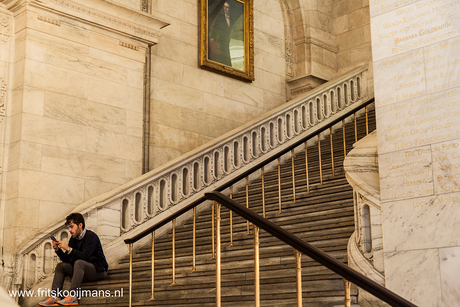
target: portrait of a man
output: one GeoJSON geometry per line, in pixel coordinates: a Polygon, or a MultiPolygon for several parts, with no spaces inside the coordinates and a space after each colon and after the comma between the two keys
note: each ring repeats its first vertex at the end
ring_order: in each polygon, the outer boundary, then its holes
{"type": "Polygon", "coordinates": [[[229,66],[237,68],[236,65],[237,51],[234,47],[239,45],[244,48],[244,23],[242,21],[244,17],[244,4],[236,0],[222,0],[220,1],[214,1],[213,4],[209,0],[208,39],[209,44],[208,51],[208,58],[213,61],[229,66]]]}
{"type": "Polygon", "coordinates": [[[253,0],[201,0],[200,15],[200,30],[199,57],[200,67],[212,71],[228,76],[249,82],[254,81],[254,52],[253,43],[254,39],[253,14],[253,0]]]}

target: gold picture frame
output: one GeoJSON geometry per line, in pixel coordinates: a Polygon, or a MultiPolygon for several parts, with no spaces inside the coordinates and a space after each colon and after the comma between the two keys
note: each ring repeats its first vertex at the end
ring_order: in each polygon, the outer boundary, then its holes
{"type": "Polygon", "coordinates": [[[200,26],[199,49],[199,63],[201,68],[248,82],[254,81],[254,36],[253,13],[253,0],[201,0],[200,5],[200,26]]]}

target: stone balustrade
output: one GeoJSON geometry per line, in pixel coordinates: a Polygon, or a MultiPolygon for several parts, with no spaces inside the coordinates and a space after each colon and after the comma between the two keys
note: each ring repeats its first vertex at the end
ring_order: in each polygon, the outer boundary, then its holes
{"type": "MultiPolygon", "coordinates": [[[[368,88],[367,67],[359,67],[349,73],[320,86],[307,94],[283,105],[241,127],[222,136],[207,144],[107,193],[86,202],[74,209],[75,212],[80,212],[85,216],[87,228],[95,230],[99,235],[104,246],[109,263],[113,268],[121,257],[127,254],[127,247],[122,241],[147,229],[159,221],[201,197],[207,192],[225,184],[251,168],[256,163],[274,156],[301,139],[305,132],[324,127],[336,118],[354,108],[359,109],[360,105],[373,97],[372,90],[368,88]]],[[[22,287],[31,289],[48,276],[52,275],[57,260],[51,246],[50,233],[61,239],[70,238],[61,220],[39,233],[18,251],[11,277],[16,288],[22,287]]]]}

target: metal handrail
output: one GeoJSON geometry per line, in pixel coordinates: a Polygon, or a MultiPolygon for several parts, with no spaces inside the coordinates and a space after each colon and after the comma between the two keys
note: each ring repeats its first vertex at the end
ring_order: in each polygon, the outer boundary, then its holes
{"type": "MultiPolygon", "coordinates": [[[[360,105],[358,109],[351,107],[351,110],[326,125],[318,129],[311,129],[311,131],[306,132],[304,136],[290,146],[266,159],[254,164],[251,168],[240,174],[233,179],[215,187],[215,191],[221,191],[231,186],[266,165],[279,158],[318,134],[327,130],[356,112],[366,107],[374,102],[374,97],[360,105]]],[[[204,194],[193,202],[179,210],[173,214],[158,222],[149,228],[130,238],[123,240],[127,244],[133,244],[170,222],[182,215],[206,200],[204,194]]]]}
{"type": "Polygon", "coordinates": [[[332,257],[315,247],[292,234],[279,226],[248,209],[237,202],[217,191],[204,194],[206,199],[216,201],[230,210],[234,212],[292,247],[296,250],[306,255],[339,275],[392,306],[399,307],[417,307],[417,306],[365,276],[332,257]]]}

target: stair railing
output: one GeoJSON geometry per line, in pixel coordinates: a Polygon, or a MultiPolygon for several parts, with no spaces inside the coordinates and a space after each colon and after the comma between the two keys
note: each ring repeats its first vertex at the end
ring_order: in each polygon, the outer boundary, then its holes
{"type": "MultiPolygon", "coordinates": [[[[342,157],[346,156],[348,149],[346,143],[345,120],[351,116],[354,129],[353,141],[358,141],[358,134],[357,113],[362,112],[365,116],[364,133],[359,134],[369,134],[368,111],[369,105],[373,103],[373,98],[360,104],[360,108],[355,108],[336,117],[326,125],[314,131],[306,131],[296,142],[273,155],[256,163],[249,169],[230,180],[219,185],[215,185],[215,191],[207,194],[173,214],[165,218],[146,230],[124,241],[129,246],[130,256],[129,303],[131,307],[132,299],[132,270],[133,244],[148,235],[152,236],[152,274],[151,300],[155,300],[154,291],[154,247],[155,231],[168,223],[172,223],[172,244],[173,248],[172,255],[172,285],[175,285],[175,252],[174,248],[175,234],[175,220],[188,211],[193,210],[193,222],[192,271],[195,271],[195,237],[196,207],[207,199],[215,199],[218,192],[228,189],[229,198],[224,198],[225,201],[232,198],[233,186],[244,179],[246,191],[246,208],[241,215],[241,204],[236,211],[232,206],[230,210],[230,247],[233,239],[232,212],[234,211],[247,220],[247,231],[249,235],[249,223],[253,223],[255,239],[254,244],[255,253],[257,256],[259,243],[258,236],[259,226],[267,231],[259,220],[255,223],[253,214],[249,209],[248,176],[260,170],[262,189],[262,217],[265,222],[264,166],[278,159],[278,180],[279,212],[281,212],[281,200],[280,157],[287,153],[291,152],[292,168],[292,196],[284,196],[283,200],[290,200],[295,202],[296,183],[294,177],[295,172],[293,160],[295,148],[301,145],[305,145],[306,172],[306,190],[309,194],[307,140],[317,139],[320,185],[323,181],[321,150],[321,133],[329,131],[331,151],[331,169],[334,174],[334,151],[332,137],[332,128],[337,124],[342,124],[343,153],[342,157]],[[253,215],[246,215],[249,211],[253,215]]],[[[394,306],[415,306],[361,274],[353,270],[309,245],[302,244],[289,241],[287,243],[295,248],[297,272],[300,271],[300,254],[304,253],[309,256],[316,254],[312,258],[343,277],[344,281],[346,307],[350,305],[350,282],[354,283],[384,301],[389,302],[394,306]]],[[[220,204],[212,204],[212,258],[216,259],[216,272],[220,272],[221,265],[220,260],[220,222],[220,204]]],[[[302,306],[301,283],[301,275],[297,273],[297,286],[298,291],[297,300],[298,306],[302,306]]],[[[216,274],[216,305],[220,307],[220,275],[216,274]]],[[[256,306],[259,306],[260,298],[260,288],[256,281],[255,290],[255,296],[256,306]]],[[[258,280],[258,260],[255,260],[255,279],[258,280]]],[[[228,207],[226,203],[221,203],[228,207]]],[[[342,147],[337,149],[341,151],[342,147]]]]}
{"type": "MultiPolygon", "coordinates": [[[[393,292],[354,270],[346,265],[290,233],[284,229],[246,208],[242,205],[219,192],[216,191],[204,194],[206,199],[215,201],[216,213],[216,217],[219,222],[219,217],[220,206],[223,205],[240,216],[252,223],[254,228],[254,246],[258,246],[258,237],[259,229],[262,229],[295,249],[297,263],[299,259],[296,254],[302,253],[308,256],[322,265],[343,277],[344,283],[351,282],[392,306],[397,307],[415,307],[417,306],[393,292]]],[[[220,227],[219,223],[216,227],[217,237],[216,278],[216,288],[220,288],[220,227]]],[[[256,249],[254,254],[255,272],[255,289],[259,289],[258,268],[259,255],[256,249]]],[[[297,306],[302,306],[301,293],[301,285],[297,282],[298,295],[297,306]]],[[[255,296],[256,307],[260,306],[260,296],[257,290],[255,296]]],[[[345,298],[346,305],[349,305],[349,298],[345,298]]],[[[297,264],[297,271],[299,271],[299,265],[297,264]]],[[[218,301],[216,306],[221,306],[218,301]]]]}

